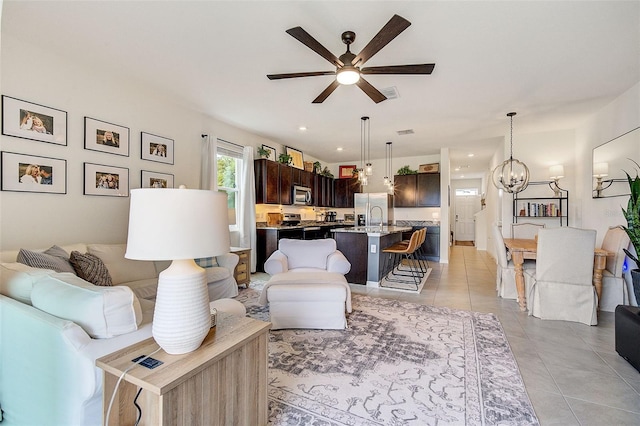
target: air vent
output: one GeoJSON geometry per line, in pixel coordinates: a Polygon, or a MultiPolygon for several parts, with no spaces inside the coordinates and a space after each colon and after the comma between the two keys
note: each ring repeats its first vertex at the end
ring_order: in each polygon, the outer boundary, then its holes
{"type": "Polygon", "coordinates": [[[397,131],[397,134],[401,136],[403,135],[407,135],[414,134],[414,130],[412,129],[408,129],[404,130],[401,130],[397,131]]]}
{"type": "Polygon", "coordinates": [[[399,96],[396,87],[392,86],[393,87],[384,88],[379,91],[387,98],[387,100],[393,99],[397,99],[399,96]]]}

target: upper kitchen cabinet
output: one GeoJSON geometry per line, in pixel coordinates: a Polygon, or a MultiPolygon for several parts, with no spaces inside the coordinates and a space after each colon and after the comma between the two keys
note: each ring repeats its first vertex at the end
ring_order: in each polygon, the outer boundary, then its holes
{"type": "Polygon", "coordinates": [[[411,175],[398,175],[394,176],[394,207],[440,207],[440,173],[420,173],[411,175]]]}
{"type": "Polygon", "coordinates": [[[292,204],[292,168],[283,164],[265,159],[258,159],[254,161],[255,184],[256,192],[256,203],[261,204],[281,204],[288,205],[292,204]]]}
{"type": "Polygon", "coordinates": [[[339,208],[354,208],[354,193],[361,193],[361,186],[357,178],[350,178],[344,179],[336,179],[334,182],[334,207],[339,208]]]}
{"type": "Polygon", "coordinates": [[[315,174],[314,177],[315,184],[312,188],[313,204],[318,207],[333,207],[334,185],[334,179],[329,177],[315,174]]]}

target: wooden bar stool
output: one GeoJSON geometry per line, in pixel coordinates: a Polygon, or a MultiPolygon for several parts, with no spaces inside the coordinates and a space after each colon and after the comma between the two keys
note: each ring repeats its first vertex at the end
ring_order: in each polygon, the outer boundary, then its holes
{"type": "Polygon", "coordinates": [[[400,242],[383,249],[383,253],[389,254],[385,259],[385,271],[387,271],[385,278],[387,281],[394,282],[408,283],[413,282],[417,290],[424,275],[419,261],[414,255],[421,237],[421,230],[413,232],[408,244],[400,242]],[[402,264],[405,259],[409,268],[401,268],[402,264]],[[403,277],[408,277],[412,279],[401,278],[403,277]]]}

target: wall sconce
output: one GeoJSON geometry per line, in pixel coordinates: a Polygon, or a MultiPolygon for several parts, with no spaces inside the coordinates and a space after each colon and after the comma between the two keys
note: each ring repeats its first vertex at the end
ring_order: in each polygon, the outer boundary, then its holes
{"type": "Polygon", "coordinates": [[[554,197],[561,198],[561,189],[558,184],[558,180],[564,177],[564,170],[563,165],[554,165],[549,168],[549,176],[552,181],[550,184],[551,189],[554,191],[554,197]]]}
{"type": "Polygon", "coordinates": [[[596,197],[599,198],[602,196],[602,191],[607,188],[603,186],[603,178],[608,176],[608,163],[604,162],[599,163],[593,163],[593,175],[596,179],[596,187],[595,189],[596,193],[596,197]]]}

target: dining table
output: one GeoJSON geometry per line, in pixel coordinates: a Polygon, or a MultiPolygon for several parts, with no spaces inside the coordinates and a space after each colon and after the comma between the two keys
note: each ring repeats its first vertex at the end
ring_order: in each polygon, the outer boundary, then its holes
{"type": "MultiPolygon", "coordinates": [[[[537,239],[526,239],[504,238],[504,243],[514,263],[516,287],[518,295],[518,302],[521,311],[526,311],[527,307],[525,292],[525,284],[523,268],[524,260],[529,259],[535,260],[537,255],[537,239]]],[[[603,249],[597,248],[594,251],[593,282],[598,298],[598,310],[602,292],[602,282],[603,270],[605,269],[607,256],[609,252],[603,249]]]]}

